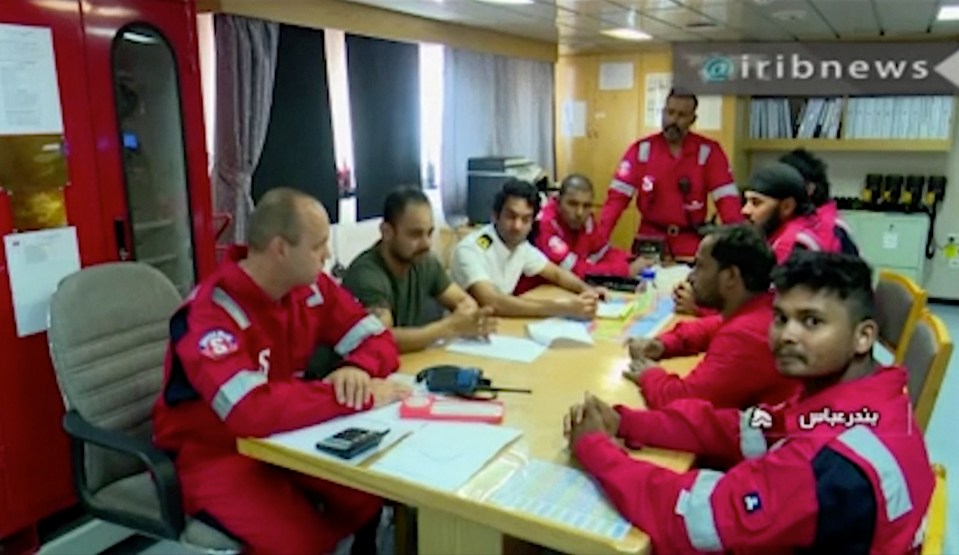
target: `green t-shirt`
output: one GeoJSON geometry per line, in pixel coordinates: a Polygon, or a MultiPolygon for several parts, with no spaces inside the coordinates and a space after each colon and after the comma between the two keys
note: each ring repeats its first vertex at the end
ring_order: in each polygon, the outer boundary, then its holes
{"type": "Polygon", "coordinates": [[[368,309],[379,308],[388,308],[391,312],[395,327],[419,327],[437,319],[436,310],[430,310],[431,301],[443,293],[451,285],[451,278],[434,255],[430,254],[412,265],[405,276],[397,277],[388,268],[378,250],[379,243],[359,255],[349,266],[343,278],[342,285],[347,289],[368,309]]]}

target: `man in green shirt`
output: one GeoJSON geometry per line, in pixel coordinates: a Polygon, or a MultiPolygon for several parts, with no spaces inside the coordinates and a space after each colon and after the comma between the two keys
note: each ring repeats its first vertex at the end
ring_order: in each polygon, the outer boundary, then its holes
{"type": "Polygon", "coordinates": [[[378,316],[392,331],[401,353],[421,350],[438,341],[464,337],[484,337],[495,331],[496,321],[492,314],[492,308],[480,308],[474,300],[453,282],[439,261],[431,252],[431,242],[434,229],[432,209],[428,198],[417,188],[404,188],[392,192],[386,197],[381,227],[381,239],[352,262],[343,277],[343,285],[372,313],[378,316]],[[433,298],[450,311],[446,317],[431,317],[426,309],[433,298]]]}

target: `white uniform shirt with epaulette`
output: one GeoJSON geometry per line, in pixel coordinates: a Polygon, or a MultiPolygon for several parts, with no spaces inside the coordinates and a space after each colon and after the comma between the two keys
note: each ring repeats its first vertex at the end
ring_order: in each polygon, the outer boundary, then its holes
{"type": "Polygon", "coordinates": [[[451,276],[465,290],[479,281],[490,281],[501,293],[512,294],[519,280],[521,275],[532,276],[540,274],[549,262],[544,254],[526,240],[512,250],[505,245],[491,223],[471,233],[459,242],[453,251],[451,265],[451,276]]]}

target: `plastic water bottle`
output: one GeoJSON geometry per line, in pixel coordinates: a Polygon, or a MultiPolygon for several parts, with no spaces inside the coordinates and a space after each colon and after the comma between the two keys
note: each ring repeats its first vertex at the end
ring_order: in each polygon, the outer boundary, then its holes
{"type": "Polygon", "coordinates": [[[658,290],[656,284],[656,271],[651,268],[647,268],[641,271],[639,283],[637,287],[637,292],[644,300],[644,305],[648,306],[648,311],[653,313],[657,309],[658,295],[658,290]]]}

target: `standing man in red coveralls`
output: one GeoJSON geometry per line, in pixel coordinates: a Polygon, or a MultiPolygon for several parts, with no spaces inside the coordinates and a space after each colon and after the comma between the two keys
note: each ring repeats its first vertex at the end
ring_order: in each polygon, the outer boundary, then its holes
{"type": "Polygon", "coordinates": [[[772,252],[758,231],[747,223],[718,229],[704,238],[699,247],[693,268],[688,278],[698,305],[722,311],[720,316],[679,323],[675,328],[655,338],[633,338],[628,342],[632,362],[625,376],[638,384],[648,408],[659,408],[677,399],[694,398],[707,400],[718,408],[744,408],[761,403],[775,404],[786,400],[796,392],[798,382],[779,374],[768,342],[768,331],[773,319],[773,297],[770,291],[770,274],[776,263],[772,252]],[[706,356],[685,376],[669,373],[655,363],[664,358],[695,355],[704,352],[706,356]]]}
{"type": "Polygon", "coordinates": [[[908,371],[902,367],[880,367],[871,354],[878,333],[869,266],[857,257],[836,253],[798,252],[774,271],[775,319],[768,335],[780,373],[803,381],[803,391],[795,399],[776,407],[754,407],[744,411],[716,408],[701,400],[679,400],[660,410],[633,410],[620,406],[612,408],[591,396],[563,419],[571,449],[587,471],[596,477],[610,500],[627,519],[650,536],[656,553],[680,554],[697,552],[768,553],[919,554],[924,539],[926,516],[935,483],[922,433],[916,425],[906,388],[908,371]],[[715,466],[680,473],[632,458],[612,438],[622,438],[629,447],[649,446],[692,452],[716,462],[715,466]]]}
{"type": "Polygon", "coordinates": [[[322,205],[311,197],[290,189],[275,189],[264,195],[251,216],[248,232],[249,251],[234,246],[230,258],[213,275],[201,282],[171,320],[163,390],[154,408],[155,443],[173,454],[186,510],[240,539],[253,554],[310,555],[332,552],[340,540],[355,533],[353,553],[376,553],[375,533],[382,502],[372,495],[275,467],[236,453],[236,438],[264,436],[316,424],[335,417],[394,402],[408,394],[408,389],[383,379],[398,368],[397,348],[389,331],[322,271],[328,255],[329,219],[322,205]],[[317,345],[332,345],[343,361],[324,381],[303,381],[299,376],[317,345]]]}
{"type": "Polygon", "coordinates": [[[662,115],[662,132],[643,138],[630,146],[623,157],[612,181],[600,217],[600,236],[607,242],[621,214],[634,196],[642,219],[635,238],[639,239],[665,240],[666,255],[678,260],[692,260],[701,238],[699,229],[706,223],[708,197],[712,198],[724,224],[736,223],[742,220],[740,194],[732,175],[728,159],[718,143],[688,130],[696,120],[697,96],[670,91],[662,115]]]}
{"type": "MultiPolygon", "coordinates": [[[[551,262],[571,272],[581,279],[588,275],[637,276],[649,263],[645,258],[638,258],[631,263],[627,253],[610,245],[600,234],[592,214],[594,195],[593,184],[585,175],[571,174],[562,181],[558,196],[547,203],[538,215],[537,230],[533,243],[551,262]]],[[[520,294],[547,282],[544,278],[523,276],[513,293],[520,294]]]]}

